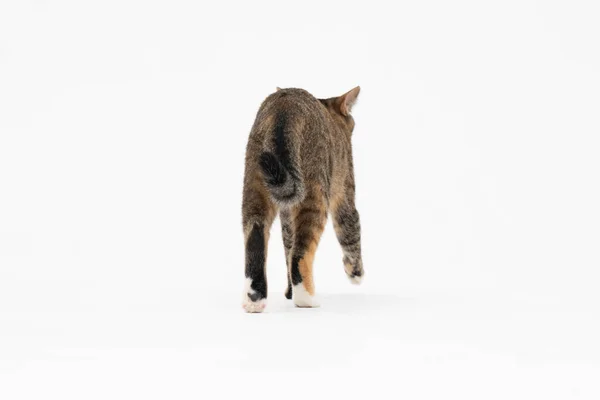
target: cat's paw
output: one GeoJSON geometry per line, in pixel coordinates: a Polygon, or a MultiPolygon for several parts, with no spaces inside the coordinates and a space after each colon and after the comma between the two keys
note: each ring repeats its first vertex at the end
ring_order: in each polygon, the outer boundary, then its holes
{"type": "Polygon", "coordinates": [[[264,298],[256,301],[253,301],[247,297],[244,301],[243,300],[242,306],[245,311],[249,313],[260,313],[264,311],[266,307],[268,301],[264,298]]]}
{"type": "Polygon", "coordinates": [[[351,283],[357,285],[361,284],[364,274],[363,264],[361,258],[355,261],[351,260],[347,257],[344,257],[344,268],[347,275],[351,283]]]}
{"type": "Polygon", "coordinates": [[[355,285],[360,285],[362,282],[363,277],[362,276],[354,275],[348,275],[349,282],[355,285]]]}
{"type": "Polygon", "coordinates": [[[301,283],[293,287],[293,300],[296,307],[305,308],[316,308],[321,306],[316,296],[312,295],[307,291],[302,283],[301,283]]]}
{"type": "Polygon", "coordinates": [[[252,283],[251,279],[247,279],[243,295],[242,306],[245,311],[249,313],[260,313],[264,311],[266,307],[267,303],[267,299],[264,297],[260,298],[260,295],[256,291],[252,289],[251,284],[252,283]]]}

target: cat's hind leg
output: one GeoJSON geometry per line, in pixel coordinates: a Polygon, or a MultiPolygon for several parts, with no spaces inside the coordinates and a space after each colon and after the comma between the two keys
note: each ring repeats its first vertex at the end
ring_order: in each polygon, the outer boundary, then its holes
{"type": "Polygon", "coordinates": [[[270,229],[276,213],[276,208],[263,188],[260,184],[244,188],[242,209],[245,246],[245,284],[242,305],[245,310],[252,313],[261,312],[265,309],[267,302],[267,280],[265,267],[267,254],[267,247],[270,229]]]}
{"type": "Polygon", "coordinates": [[[312,193],[308,193],[305,199],[299,204],[292,209],[292,217],[294,236],[291,258],[290,271],[294,304],[299,307],[318,307],[319,305],[315,297],[315,290],[313,276],[313,263],[314,257],[320,238],[325,226],[327,215],[325,200],[318,189],[312,193]]]}

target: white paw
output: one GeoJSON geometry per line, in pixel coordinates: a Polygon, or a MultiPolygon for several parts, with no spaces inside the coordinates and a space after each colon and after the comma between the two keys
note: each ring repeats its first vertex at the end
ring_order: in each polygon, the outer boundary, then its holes
{"type": "Polygon", "coordinates": [[[310,295],[302,283],[301,283],[293,287],[293,299],[295,306],[303,308],[313,308],[320,307],[319,303],[315,296],[310,295]]]}
{"type": "Polygon", "coordinates": [[[267,303],[267,299],[265,298],[259,299],[254,301],[249,297],[257,292],[251,288],[252,279],[247,278],[245,284],[245,289],[244,287],[242,306],[245,311],[249,313],[259,313],[263,312],[266,307],[267,303]]]}
{"type": "Polygon", "coordinates": [[[246,298],[243,303],[242,306],[246,312],[251,313],[259,313],[263,312],[266,307],[267,303],[267,299],[261,299],[255,302],[251,301],[246,295],[246,298]]]}
{"type": "Polygon", "coordinates": [[[363,279],[364,273],[363,265],[361,258],[354,262],[350,257],[345,256],[343,261],[344,263],[344,269],[351,283],[357,285],[361,284],[363,279]]]}

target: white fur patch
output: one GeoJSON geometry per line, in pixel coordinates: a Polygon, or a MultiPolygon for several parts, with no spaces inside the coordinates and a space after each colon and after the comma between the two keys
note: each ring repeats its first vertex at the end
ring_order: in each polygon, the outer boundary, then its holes
{"type": "Polygon", "coordinates": [[[319,307],[320,305],[315,296],[311,296],[305,288],[301,282],[300,284],[293,286],[293,298],[294,304],[298,307],[308,308],[312,308],[319,307]]]}
{"type": "Polygon", "coordinates": [[[251,300],[248,294],[254,294],[255,292],[251,286],[252,282],[252,278],[246,278],[243,296],[242,306],[246,312],[251,313],[258,313],[263,312],[266,307],[267,303],[267,299],[265,298],[259,300],[255,302],[251,300]]]}
{"type": "Polygon", "coordinates": [[[360,285],[362,282],[362,276],[353,276],[347,275],[351,283],[355,285],[360,285]]]}

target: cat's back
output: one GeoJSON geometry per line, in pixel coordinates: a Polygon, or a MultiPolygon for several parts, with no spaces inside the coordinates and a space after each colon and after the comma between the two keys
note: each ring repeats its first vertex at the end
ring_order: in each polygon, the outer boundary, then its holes
{"type": "Polygon", "coordinates": [[[323,119],[325,110],[320,101],[307,91],[299,88],[288,88],[284,89],[280,89],[270,95],[265,99],[260,108],[258,117],[261,119],[271,118],[277,116],[298,122],[317,122],[323,119]]]}

